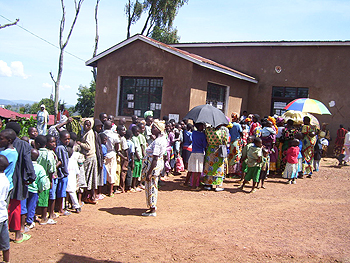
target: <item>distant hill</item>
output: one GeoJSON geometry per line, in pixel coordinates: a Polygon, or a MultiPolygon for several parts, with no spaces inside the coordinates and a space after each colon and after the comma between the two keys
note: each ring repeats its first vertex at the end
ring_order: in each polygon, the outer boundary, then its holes
{"type": "Polygon", "coordinates": [[[23,104],[23,105],[27,104],[31,104],[35,103],[35,101],[25,100],[12,100],[0,99],[0,105],[10,105],[23,104]]]}

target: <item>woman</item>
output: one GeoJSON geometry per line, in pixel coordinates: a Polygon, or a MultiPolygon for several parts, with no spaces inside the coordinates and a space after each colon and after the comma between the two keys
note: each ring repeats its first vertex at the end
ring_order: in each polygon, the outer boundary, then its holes
{"type": "Polygon", "coordinates": [[[322,145],[322,157],[327,157],[328,151],[329,142],[331,141],[330,132],[328,128],[327,127],[328,123],[323,123],[321,129],[321,130],[319,134],[320,141],[322,145]]]}
{"type": "Polygon", "coordinates": [[[158,180],[161,173],[164,167],[164,162],[163,157],[166,152],[167,144],[167,140],[165,134],[165,123],[155,119],[151,127],[151,132],[156,138],[146,149],[146,155],[143,160],[142,174],[142,178],[145,182],[146,203],[149,208],[146,212],[142,213],[142,216],[156,216],[158,191],[158,180]]]}
{"type": "MultiPolygon", "coordinates": [[[[216,186],[215,191],[220,191],[225,190],[219,186],[221,186],[223,182],[225,174],[225,158],[219,156],[219,145],[227,145],[228,139],[228,132],[227,128],[218,126],[220,127],[214,128],[210,127],[205,130],[206,137],[208,145],[205,156],[204,175],[203,182],[207,187],[212,186],[216,186]]],[[[209,189],[208,187],[204,189],[209,189]]]]}
{"type": "Polygon", "coordinates": [[[311,125],[310,122],[310,118],[306,115],[303,120],[304,124],[302,128],[301,132],[304,136],[302,140],[303,145],[302,147],[303,169],[303,174],[306,175],[307,173],[307,177],[310,178],[313,170],[314,151],[314,147],[316,143],[317,139],[316,134],[316,130],[315,126],[311,125]]]}
{"type": "Polygon", "coordinates": [[[254,114],[252,118],[252,122],[250,126],[250,130],[249,135],[252,135],[256,137],[260,137],[261,135],[261,127],[260,120],[259,122],[260,116],[258,114],[254,114]]]}
{"type": "Polygon", "coordinates": [[[287,123],[282,133],[280,140],[282,143],[281,151],[282,155],[279,172],[283,172],[285,170],[286,162],[286,152],[289,146],[289,142],[294,139],[295,134],[299,131],[294,127],[294,122],[292,119],[288,119],[287,122],[287,123]]]}
{"type": "Polygon", "coordinates": [[[240,161],[242,154],[242,144],[243,130],[241,126],[238,122],[239,118],[238,113],[233,113],[231,114],[232,122],[232,126],[230,130],[229,131],[231,137],[230,146],[230,153],[228,156],[228,172],[229,176],[233,176],[236,175],[241,176],[240,161]]]}
{"type": "Polygon", "coordinates": [[[333,151],[336,158],[339,158],[339,155],[342,154],[343,154],[343,148],[345,136],[347,132],[347,130],[342,126],[344,125],[340,125],[340,127],[337,131],[337,134],[335,142],[335,146],[333,151]]]}
{"type": "Polygon", "coordinates": [[[95,191],[97,188],[98,170],[98,166],[96,154],[96,149],[95,136],[94,132],[92,128],[94,124],[94,120],[91,118],[89,118],[84,121],[84,135],[81,142],[77,141],[77,144],[81,146],[82,152],[85,156],[84,166],[85,176],[87,187],[87,195],[84,199],[84,203],[97,204],[95,193],[95,191]]]}
{"type": "Polygon", "coordinates": [[[39,107],[41,108],[37,113],[37,126],[38,134],[46,136],[47,134],[47,125],[49,121],[49,115],[45,108],[45,105],[43,104],[39,107]]]}

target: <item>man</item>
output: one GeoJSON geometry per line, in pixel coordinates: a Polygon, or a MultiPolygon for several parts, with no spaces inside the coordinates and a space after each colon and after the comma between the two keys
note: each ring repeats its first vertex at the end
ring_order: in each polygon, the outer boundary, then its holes
{"type": "Polygon", "coordinates": [[[43,103],[40,107],[40,109],[37,113],[37,126],[38,134],[46,136],[47,134],[47,125],[49,121],[49,113],[46,111],[45,106],[43,103]]]}
{"type": "MultiPolygon", "coordinates": [[[[17,161],[13,175],[13,189],[10,193],[10,203],[8,208],[9,216],[9,229],[15,232],[15,241],[18,243],[25,239],[26,240],[30,238],[30,235],[23,236],[21,232],[21,200],[28,198],[28,185],[35,181],[36,177],[33,165],[31,159],[31,148],[30,144],[16,137],[13,143],[13,145],[16,149],[18,153],[18,157],[17,161]]],[[[18,137],[21,128],[19,124],[15,122],[10,122],[6,124],[6,129],[13,129],[18,137]]]]}
{"type": "Polygon", "coordinates": [[[66,109],[65,111],[65,107],[64,104],[61,104],[58,112],[56,121],[59,123],[63,122],[62,118],[64,114],[67,118],[68,120],[69,116],[69,113],[66,109]]]}

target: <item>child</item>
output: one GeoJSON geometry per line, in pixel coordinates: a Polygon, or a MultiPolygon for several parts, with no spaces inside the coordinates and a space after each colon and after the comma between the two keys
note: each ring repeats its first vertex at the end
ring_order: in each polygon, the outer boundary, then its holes
{"type": "Polygon", "coordinates": [[[259,182],[261,182],[261,188],[265,189],[264,182],[267,177],[267,176],[269,173],[269,168],[270,158],[268,149],[264,148],[262,150],[263,155],[262,158],[262,162],[260,174],[259,181],[257,185],[257,188],[259,188],[259,182]]]}
{"type": "Polygon", "coordinates": [[[239,180],[240,184],[239,187],[241,187],[243,182],[244,182],[245,176],[247,172],[247,153],[250,147],[254,145],[253,143],[255,138],[254,136],[248,136],[247,140],[247,144],[242,148],[242,152],[241,161],[242,177],[240,181],[239,180]]]}
{"type": "Polygon", "coordinates": [[[69,144],[70,140],[70,133],[66,130],[64,130],[59,133],[60,139],[60,144],[57,146],[55,151],[58,159],[61,163],[57,171],[57,189],[52,188],[50,194],[50,200],[56,199],[59,215],[67,216],[71,213],[63,209],[63,200],[66,196],[66,191],[68,179],[68,164],[69,160],[67,148],[69,144]]]}
{"type": "MultiPolygon", "coordinates": [[[[175,164],[180,161],[177,161],[177,159],[182,157],[180,155],[181,137],[181,131],[182,133],[181,125],[178,123],[176,123],[173,131],[175,136],[174,139],[174,148],[175,162],[174,171],[174,175],[179,175],[181,174],[178,168],[178,165],[175,164]]],[[[183,162],[182,160],[181,158],[181,162],[183,162]]]]}
{"type": "Polygon", "coordinates": [[[242,186],[240,187],[242,191],[243,189],[245,184],[252,179],[253,179],[253,184],[252,189],[250,193],[254,193],[256,190],[255,188],[259,181],[260,171],[261,171],[262,153],[262,148],[261,150],[262,144],[262,140],[259,138],[255,138],[254,141],[254,145],[253,145],[248,149],[247,154],[247,160],[248,158],[247,165],[247,173],[244,180],[242,186]]]}
{"type": "Polygon", "coordinates": [[[75,142],[81,147],[81,151],[85,157],[84,165],[86,185],[87,186],[86,191],[86,195],[84,199],[85,203],[93,204],[97,204],[95,193],[97,189],[97,182],[98,176],[96,150],[95,134],[92,128],[94,124],[94,120],[91,118],[87,118],[84,122],[84,135],[81,142],[79,141],[75,142]]]}
{"type": "Polygon", "coordinates": [[[107,137],[107,144],[106,142],[107,149],[107,153],[105,156],[105,162],[107,173],[107,181],[109,185],[108,190],[108,196],[112,197],[114,196],[113,189],[114,185],[116,182],[116,177],[117,165],[116,154],[119,149],[120,139],[118,135],[111,130],[113,124],[109,121],[107,119],[104,123],[104,133],[107,137]]]}
{"type": "MultiPolygon", "coordinates": [[[[25,214],[27,215],[25,219],[23,217],[23,231],[24,229],[24,221],[29,229],[35,228],[34,216],[35,218],[35,212],[39,196],[40,195],[37,194],[50,189],[50,181],[43,166],[37,163],[37,160],[40,154],[38,150],[33,148],[31,151],[31,157],[36,176],[36,180],[32,184],[28,185],[28,198],[21,201],[21,213],[25,218],[25,214]]],[[[34,143],[35,146],[35,140],[34,143]]]]}
{"type": "Polygon", "coordinates": [[[120,186],[120,191],[116,191],[115,193],[125,193],[125,181],[128,169],[129,158],[128,155],[128,147],[127,142],[125,136],[126,130],[124,126],[122,125],[118,125],[117,127],[117,131],[120,137],[121,144],[121,151],[117,152],[120,158],[120,181],[119,188],[120,186]]]}
{"type": "MultiPolygon", "coordinates": [[[[100,133],[99,136],[101,143],[101,148],[104,160],[103,161],[102,175],[103,177],[103,185],[106,185],[107,183],[107,171],[106,167],[105,162],[107,151],[107,145],[106,147],[107,139],[108,139],[106,134],[102,133],[100,133]]],[[[100,196],[98,196],[99,201],[100,200],[104,198],[106,196],[102,194],[102,189],[100,192],[100,196]]]]}
{"type": "Polygon", "coordinates": [[[182,155],[185,169],[189,168],[188,167],[188,163],[189,157],[191,153],[192,149],[192,137],[193,125],[189,123],[186,126],[186,130],[183,131],[183,148],[182,155]]]}
{"type": "MultiPolygon", "coordinates": [[[[9,251],[10,249],[8,225],[8,219],[7,202],[6,202],[9,192],[10,183],[6,176],[4,172],[5,170],[9,165],[9,163],[7,159],[4,155],[0,155],[0,249],[2,250],[3,254],[3,261],[5,262],[9,262],[10,258],[10,253],[9,251]]],[[[22,240],[18,241],[19,242],[24,240],[25,236],[23,236],[22,240]]]]}
{"type": "Polygon", "coordinates": [[[136,192],[132,187],[131,189],[132,179],[132,175],[134,168],[134,160],[135,148],[134,144],[131,139],[133,135],[132,132],[133,131],[128,130],[126,133],[125,137],[127,141],[128,147],[128,158],[129,156],[128,169],[127,174],[125,182],[125,190],[128,192],[136,192]]]}
{"type": "Polygon", "coordinates": [[[290,184],[296,184],[296,180],[298,173],[297,174],[298,168],[298,164],[299,146],[299,141],[298,139],[294,139],[290,141],[290,147],[287,149],[286,154],[286,161],[287,161],[285,169],[282,175],[283,177],[288,179],[287,183],[290,184]]]}
{"type": "Polygon", "coordinates": [[[54,200],[49,200],[51,188],[56,188],[57,184],[57,166],[56,168],[57,162],[56,157],[52,149],[55,149],[56,145],[55,137],[51,136],[47,136],[50,138],[50,143],[47,142],[47,137],[42,135],[38,135],[35,140],[35,146],[39,151],[39,155],[37,159],[37,163],[43,167],[46,173],[47,178],[50,182],[50,188],[42,191],[38,193],[38,202],[37,206],[41,208],[41,219],[40,224],[43,225],[49,224],[50,225],[56,224],[54,212],[54,200]],[[47,217],[47,212],[49,209],[49,220],[47,217]]]}
{"type": "Polygon", "coordinates": [[[36,127],[30,127],[28,128],[29,142],[34,149],[35,147],[35,139],[38,135],[38,131],[36,127]]]}
{"type": "Polygon", "coordinates": [[[132,177],[132,183],[131,187],[135,190],[131,190],[134,192],[139,191],[137,192],[142,191],[142,189],[138,187],[137,187],[139,183],[139,179],[141,175],[142,165],[143,154],[141,146],[140,141],[138,138],[140,132],[139,127],[136,126],[132,127],[133,136],[131,140],[134,144],[135,149],[134,162],[134,167],[132,177]]]}
{"type": "Polygon", "coordinates": [[[321,142],[319,136],[319,129],[318,131],[316,143],[314,147],[314,164],[313,162],[314,170],[312,171],[316,172],[320,171],[319,170],[320,161],[322,157],[323,153],[322,155],[323,150],[321,142]]]}
{"type": "Polygon", "coordinates": [[[13,147],[13,142],[16,138],[16,133],[11,129],[6,129],[0,132],[0,148],[4,148],[3,149],[0,153],[0,154],[5,156],[6,157],[9,164],[5,170],[5,174],[8,179],[10,184],[9,190],[10,192],[13,188],[13,175],[16,164],[18,158],[18,154],[17,150],[13,147]]]}
{"type": "Polygon", "coordinates": [[[293,136],[296,137],[294,138],[299,140],[299,146],[298,144],[299,149],[298,160],[298,166],[297,170],[298,174],[298,178],[303,178],[303,169],[302,150],[303,144],[302,140],[303,138],[303,134],[300,132],[298,132],[293,136]]]}
{"type": "Polygon", "coordinates": [[[68,154],[69,158],[68,167],[68,179],[66,191],[69,195],[72,203],[72,209],[76,210],[76,214],[81,212],[81,207],[78,201],[77,194],[77,176],[79,176],[80,168],[79,170],[78,162],[79,154],[78,152],[74,152],[72,147],[67,147],[68,154]]]}
{"type": "Polygon", "coordinates": [[[199,190],[200,176],[203,171],[204,163],[204,157],[207,144],[206,136],[204,132],[204,124],[202,123],[196,123],[195,126],[197,129],[197,131],[193,131],[192,136],[192,152],[189,159],[188,170],[188,176],[192,176],[192,189],[199,190]]]}

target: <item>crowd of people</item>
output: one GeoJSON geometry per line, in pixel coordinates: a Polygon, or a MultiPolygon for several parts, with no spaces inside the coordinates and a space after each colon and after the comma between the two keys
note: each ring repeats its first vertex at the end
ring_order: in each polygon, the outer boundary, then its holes
{"type": "MultiPolygon", "coordinates": [[[[322,154],[326,154],[330,137],[325,125],[320,129],[310,123],[310,118],[305,116],[303,125],[295,125],[293,120],[268,116],[260,120],[260,115],[245,112],[241,115],[232,112],[229,126],[225,124],[213,127],[205,123],[192,123],[188,120],[176,122],[165,117],[161,120],[154,119],[151,111],[146,112],[142,122],[136,115],[132,116],[132,123],[127,128],[125,118],[120,118],[115,125],[113,116],[102,112],[97,119],[87,118],[82,120],[80,133],[74,132],[68,128],[72,120],[62,108],[56,124],[46,130],[46,120],[44,126],[28,128],[28,135],[18,139],[20,124],[9,121],[0,133],[0,219],[1,246],[5,262],[9,261],[8,228],[15,233],[14,243],[20,243],[30,238],[29,230],[35,227],[35,224],[48,225],[56,224],[58,216],[68,216],[73,212],[80,214],[83,204],[95,204],[107,197],[112,197],[118,194],[145,192],[148,209],[141,216],[156,216],[158,192],[159,185],[164,184],[170,174],[178,175],[187,170],[186,179],[182,185],[196,191],[205,190],[224,191],[223,182],[226,177],[236,177],[242,190],[252,179],[251,194],[260,187],[265,188],[264,180],[268,177],[282,176],[288,184],[295,184],[298,178],[311,177],[314,172],[319,170],[319,165],[322,154]]],[[[345,161],[349,161],[350,133],[346,132],[343,136],[347,143],[347,155],[342,156],[345,161]]],[[[43,113],[46,106],[41,106],[43,113]]],[[[47,118],[44,112],[42,117],[47,118]]]]}

